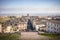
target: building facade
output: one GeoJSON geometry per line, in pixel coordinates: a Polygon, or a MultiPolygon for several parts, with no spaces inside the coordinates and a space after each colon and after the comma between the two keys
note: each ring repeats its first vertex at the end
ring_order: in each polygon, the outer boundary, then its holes
{"type": "Polygon", "coordinates": [[[0,34],[2,31],[2,24],[0,24],[0,34]]]}
{"type": "Polygon", "coordinates": [[[46,28],[46,32],[51,33],[60,33],[60,21],[52,20],[51,21],[47,21],[46,28]]]}
{"type": "Polygon", "coordinates": [[[17,27],[17,31],[25,31],[27,28],[27,22],[22,22],[18,24],[17,27]]]}

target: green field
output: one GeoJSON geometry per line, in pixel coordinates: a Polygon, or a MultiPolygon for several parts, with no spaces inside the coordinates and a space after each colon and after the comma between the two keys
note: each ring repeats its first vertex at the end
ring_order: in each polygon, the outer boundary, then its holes
{"type": "Polygon", "coordinates": [[[20,38],[20,34],[15,33],[13,34],[0,34],[0,40],[18,40],[20,38]]]}
{"type": "Polygon", "coordinates": [[[41,35],[46,36],[50,38],[50,40],[60,40],[60,34],[52,34],[44,33],[42,34],[38,34],[41,35]]]}

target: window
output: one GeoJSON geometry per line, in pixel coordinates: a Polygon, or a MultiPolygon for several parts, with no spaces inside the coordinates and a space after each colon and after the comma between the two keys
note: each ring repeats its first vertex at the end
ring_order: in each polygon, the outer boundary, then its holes
{"type": "Polygon", "coordinates": [[[56,24],[55,25],[56,27],[56,24]]]}
{"type": "Polygon", "coordinates": [[[50,26],[47,27],[50,28],[50,26]]]}
{"type": "Polygon", "coordinates": [[[58,32],[58,29],[57,30],[58,32]]]}
{"type": "Polygon", "coordinates": [[[56,30],[56,28],[53,29],[56,30]]]}
{"type": "Polygon", "coordinates": [[[56,25],[57,27],[59,26],[57,25],[56,25]]]}

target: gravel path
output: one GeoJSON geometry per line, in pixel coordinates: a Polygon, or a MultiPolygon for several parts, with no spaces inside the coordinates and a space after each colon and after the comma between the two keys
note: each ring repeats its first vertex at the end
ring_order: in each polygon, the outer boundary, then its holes
{"type": "Polygon", "coordinates": [[[43,35],[38,35],[38,33],[36,32],[21,32],[21,40],[48,40],[48,37],[42,36],[43,35]]]}

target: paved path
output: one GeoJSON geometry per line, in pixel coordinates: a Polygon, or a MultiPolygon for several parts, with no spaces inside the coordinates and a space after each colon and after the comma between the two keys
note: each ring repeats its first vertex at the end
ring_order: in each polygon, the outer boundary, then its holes
{"type": "Polygon", "coordinates": [[[38,33],[36,32],[21,32],[21,40],[48,40],[48,38],[44,36],[38,35],[38,33]]]}

